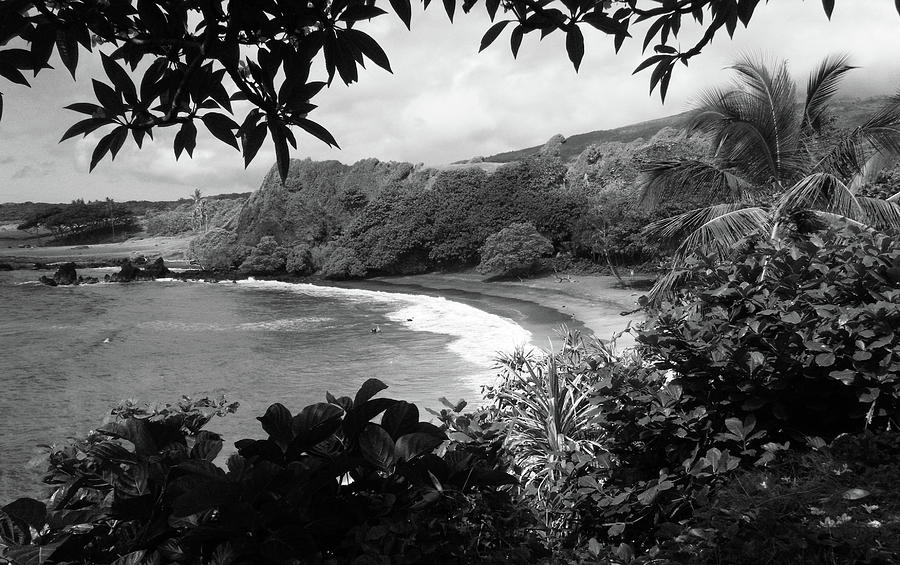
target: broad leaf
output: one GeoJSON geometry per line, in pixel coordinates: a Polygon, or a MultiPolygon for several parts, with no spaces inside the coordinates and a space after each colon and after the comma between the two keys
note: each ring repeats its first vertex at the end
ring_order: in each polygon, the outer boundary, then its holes
{"type": "Polygon", "coordinates": [[[417,457],[433,452],[442,442],[442,438],[426,433],[415,432],[417,433],[407,434],[399,438],[396,443],[396,455],[398,460],[404,460],[408,461],[417,457]]]}
{"type": "Polygon", "coordinates": [[[389,387],[377,378],[370,378],[365,381],[356,394],[354,401],[354,408],[366,402],[373,397],[379,392],[388,388],[389,387]]]}
{"type": "Polygon", "coordinates": [[[394,441],[386,430],[379,425],[370,423],[365,428],[359,438],[359,444],[361,453],[366,460],[382,470],[388,470],[395,464],[395,446],[394,441]]]}

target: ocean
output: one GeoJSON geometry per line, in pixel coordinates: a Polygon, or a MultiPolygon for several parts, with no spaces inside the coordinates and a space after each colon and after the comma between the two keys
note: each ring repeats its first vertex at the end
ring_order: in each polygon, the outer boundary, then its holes
{"type": "MultiPolygon", "coordinates": [[[[353,396],[361,383],[374,376],[390,386],[381,395],[415,402],[421,407],[439,407],[439,397],[479,402],[481,385],[494,379],[496,353],[536,341],[534,335],[513,320],[535,312],[511,301],[480,301],[478,296],[443,297],[372,289],[378,285],[343,288],[253,280],[213,283],[165,280],[124,284],[110,283],[51,288],[35,282],[44,271],[12,271],[0,275],[0,505],[20,495],[40,495],[40,468],[29,468],[28,461],[40,453],[36,445],[60,443],[100,425],[110,408],[123,399],[170,404],[184,396],[222,396],[241,403],[238,413],[211,421],[207,428],[224,435],[227,447],[240,438],[264,436],[256,419],[272,402],[281,402],[294,413],[309,403],[324,401],[325,393],[353,396]],[[493,313],[472,305],[494,305],[493,313]]],[[[566,321],[562,315],[549,310],[539,315],[546,326],[566,321]]],[[[116,270],[92,269],[78,273],[101,277],[116,270]]]]}

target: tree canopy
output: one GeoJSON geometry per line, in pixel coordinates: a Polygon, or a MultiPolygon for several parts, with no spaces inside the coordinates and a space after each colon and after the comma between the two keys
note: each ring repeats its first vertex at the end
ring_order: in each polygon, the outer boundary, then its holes
{"type": "MultiPolygon", "coordinates": [[[[271,135],[281,178],[287,175],[290,148],[298,146],[292,128],[297,127],[331,146],[338,144],[326,128],[307,117],[317,106],[311,101],[337,77],[348,85],[359,80],[359,68],[370,62],[390,72],[389,57],[372,37],[358,28],[365,22],[393,11],[409,29],[412,15],[411,0],[341,0],[226,2],[219,0],[5,0],[0,7],[0,76],[13,83],[29,86],[26,70],[36,75],[47,67],[54,50],[74,78],[82,51],[100,56],[105,77],[92,80],[96,102],[78,102],[66,107],[85,116],[64,133],[62,141],[103,128],[105,133],[92,153],[91,170],[107,155],[114,159],[130,134],[137,146],[158,127],[178,127],[173,143],[176,156],[194,153],[198,119],[214,137],[242,152],[246,166],[255,157],[265,139],[271,135]],[[326,81],[310,79],[313,65],[325,65],[326,81]],[[244,99],[250,104],[232,105],[244,99]]],[[[739,24],[748,25],[760,0],[485,0],[481,4],[492,21],[481,42],[482,51],[508,29],[510,48],[515,57],[525,34],[563,32],[568,58],[577,71],[584,55],[584,29],[594,29],[611,37],[617,51],[639,23],[649,24],[642,40],[644,50],[653,45],[653,52],[634,71],[651,69],[650,90],[657,88],[664,99],[675,64],[695,57],[723,28],[730,37],[739,24]],[[674,45],[684,20],[697,21],[701,34],[683,50],[674,45]]],[[[459,9],[466,14],[475,9],[479,0],[441,0],[451,22],[459,9]]],[[[824,10],[830,18],[835,0],[822,0],[824,10]]]]}

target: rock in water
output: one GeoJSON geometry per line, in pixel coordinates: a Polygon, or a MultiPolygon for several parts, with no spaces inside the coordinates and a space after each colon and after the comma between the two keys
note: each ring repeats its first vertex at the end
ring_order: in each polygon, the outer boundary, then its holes
{"type": "Polygon", "coordinates": [[[134,266],[131,262],[126,260],[123,264],[119,272],[114,274],[110,277],[110,281],[115,282],[132,282],[143,274],[140,269],[134,266]]]}
{"type": "Polygon", "coordinates": [[[53,276],[53,280],[59,285],[69,285],[78,284],[78,278],[74,262],[68,262],[61,265],[53,276]]]}
{"type": "Polygon", "coordinates": [[[165,265],[163,259],[160,257],[150,265],[144,269],[144,273],[148,276],[155,279],[169,276],[170,273],[168,269],[165,265]]]}
{"type": "Polygon", "coordinates": [[[57,286],[57,285],[56,281],[51,278],[44,275],[40,277],[39,281],[43,284],[50,286],[57,286]]]}

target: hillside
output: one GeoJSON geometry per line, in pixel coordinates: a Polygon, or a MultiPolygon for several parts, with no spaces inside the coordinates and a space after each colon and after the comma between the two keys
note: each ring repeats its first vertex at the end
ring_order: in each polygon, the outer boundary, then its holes
{"type": "MultiPolygon", "coordinates": [[[[681,129],[690,112],[683,112],[678,114],[641,122],[607,130],[600,130],[568,136],[560,151],[560,157],[567,161],[577,157],[591,145],[612,142],[629,143],[639,139],[648,140],[665,128],[681,129]]],[[[835,125],[840,128],[852,128],[861,124],[888,100],[888,96],[865,98],[846,97],[832,101],[835,118],[835,125]]],[[[486,162],[505,163],[522,159],[540,152],[542,144],[529,147],[500,153],[482,158],[486,162]]]]}

